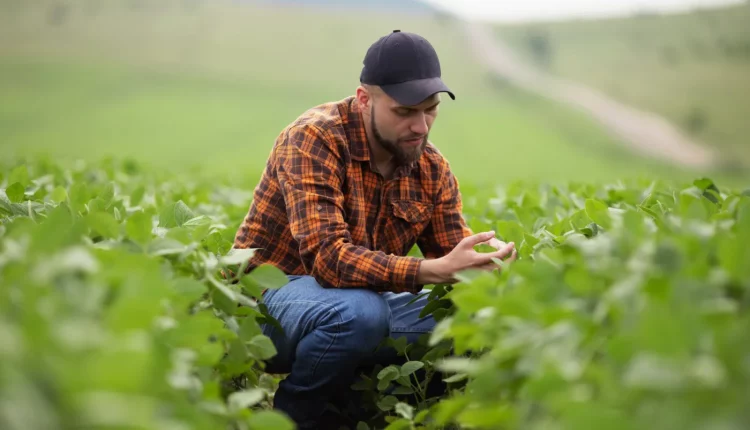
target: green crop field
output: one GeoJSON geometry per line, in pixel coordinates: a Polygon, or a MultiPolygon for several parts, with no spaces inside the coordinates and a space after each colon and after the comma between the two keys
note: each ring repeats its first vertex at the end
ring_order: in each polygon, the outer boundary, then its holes
{"type": "Polygon", "coordinates": [[[309,106],[349,96],[356,86],[364,48],[394,27],[424,34],[441,53],[444,77],[458,95],[455,102],[445,98],[431,138],[449,160],[461,184],[466,220],[475,232],[494,229],[502,240],[515,242],[521,258],[493,273],[464,272],[457,285],[432,285],[427,313],[440,320],[435,332],[410,347],[391,341],[405,362],[360,375],[352,387],[360,395],[351,429],[693,430],[744,430],[750,418],[747,402],[750,383],[750,193],[745,176],[720,171],[697,172],[636,156],[581,113],[495,82],[469,56],[462,36],[450,21],[427,16],[393,15],[290,7],[264,7],[195,0],[0,0],[0,283],[0,430],[73,429],[294,429],[292,422],[272,409],[275,389],[284,375],[266,373],[264,363],[277,352],[259,324],[271,323],[259,290],[283,286],[284,274],[268,266],[238,277],[252,250],[231,250],[233,238],[251,202],[252,190],[279,131],[309,106]],[[427,382],[444,378],[450,390],[440,397],[427,396],[427,382]]]}
{"type": "Polygon", "coordinates": [[[579,113],[509,88],[498,88],[468,55],[461,33],[450,24],[425,17],[370,14],[366,23],[349,18],[356,15],[301,9],[202,3],[187,10],[177,1],[159,3],[137,2],[73,2],[63,24],[49,24],[49,2],[38,1],[2,14],[4,21],[0,27],[0,92],[6,102],[0,106],[0,154],[4,158],[14,156],[47,156],[63,160],[97,160],[109,155],[131,157],[159,168],[186,169],[207,175],[252,177],[261,170],[274,139],[283,127],[311,105],[350,96],[357,84],[364,50],[374,39],[396,27],[428,36],[441,54],[444,76],[458,96],[457,101],[445,100],[431,139],[450,160],[462,180],[490,185],[520,179],[557,180],[608,180],[645,174],[687,179],[696,174],[634,155],[606,134],[599,125],[579,113]]]}
{"type": "MultiPolygon", "coordinates": [[[[704,178],[690,183],[649,182],[521,184],[466,193],[466,217],[475,232],[493,228],[503,240],[516,242],[521,258],[497,273],[464,273],[458,284],[429,286],[431,300],[424,312],[440,320],[435,332],[413,345],[394,344],[405,359],[402,365],[379,368],[360,376],[352,387],[364,395],[357,407],[366,411],[349,427],[360,429],[593,429],[652,430],[744,429],[750,417],[747,402],[750,344],[750,192],[721,187],[704,178]],[[427,380],[444,377],[450,390],[442,397],[426,396],[427,380]]],[[[286,282],[282,273],[267,265],[242,277],[225,279],[221,273],[240,273],[252,250],[230,252],[234,234],[250,199],[250,187],[150,171],[134,162],[79,165],[72,169],[41,161],[0,172],[0,429],[17,430],[80,428],[117,429],[293,429],[288,418],[270,410],[280,376],[263,373],[263,362],[277,352],[257,324],[269,321],[259,293],[261,288],[278,288],[286,282]]]]}
{"type": "Polygon", "coordinates": [[[750,154],[747,137],[750,133],[750,123],[746,120],[750,111],[750,5],[746,4],[713,10],[708,9],[668,16],[644,15],[627,18],[570,21],[566,22],[496,26],[496,34],[517,50],[521,57],[554,74],[590,85],[622,101],[663,115],[699,140],[714,146],[747,170],[750,165],[750,154]]]}

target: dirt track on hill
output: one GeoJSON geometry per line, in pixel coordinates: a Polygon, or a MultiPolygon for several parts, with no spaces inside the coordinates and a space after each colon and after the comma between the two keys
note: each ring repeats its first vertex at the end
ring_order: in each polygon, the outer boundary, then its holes
{"type": "Polygon", "coordinates": [[[664,118],[649,112],[642,111],[618,102],[589,87],[545,74],[525,64],[517,59],[510,48],[496,37],[488,25],[476,22],[463,22],[468,44],[479,61],[500,78],[525,89],[585,111],[611,132],[621,141],[632,149],[642,154],[692,168],[714,168],[718,161],[717,156],[714,152],[692,140],[664,118]]]}

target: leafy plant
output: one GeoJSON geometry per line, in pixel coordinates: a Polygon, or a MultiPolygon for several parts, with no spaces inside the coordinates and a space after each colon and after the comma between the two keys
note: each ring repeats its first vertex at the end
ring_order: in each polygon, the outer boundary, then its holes
{"type": "Polygon", "coordinates": [[[228,215],[238,208],[217,202],[230,190],[211,190],[211,186],[159,181],[124,174],[114,165],[92,166],[70,171],[42,164],[16,167],[6,176],[12,183],[0,192],[0,344],[0,402],[0,427],[11,429],[57,428],[77,426],[159,428],[293,428],[292,422],[282,415],[268,410],[278,380],[263,372],[264,361],[277,353],[269,338],[263,335],[258,322],[268,320],[258,299],[260,288],[279,288],[287,279],[279,270],[269,266],[246,276],[222,277],[222,273],[239,273],[253,250],[231,250],[234,227],[228,215]]]}
{"type": "MultiPolygon", "coordinates": [[[[432,315],[438,323],[433,333],[410,345],[403,339],[387,339],[382,346],[394,348],[404,360],[361,375],[351,388],[361,395],[361,421],[352,428],[425,429],[466,428],[507,429],[665,429],[742,429],[750,419],[746,405],[750,350],[750,246],[750,191],[726,190],[705,177],[681,186],[655,181],[603,184],[508,184],[497,191],[477,190],[465,196],[465,217],[474,230],[494,229],[502,241],[514,241],[520,255],[512,265],[497,260],[499,272],[462,272],[459,284],[433,286],[422,315],[432,315]]],[[[287,278],[271,265],[244,275],[244,266],[254,250],[231,250],[233,237],[250,201],[250,192],[207,181],[164,178],[132,164],[109,161],[68,169],[44,161],[17,165],[0,172],[0,427],[5,429],[96,428],[171,428],[292,429],[292,421],[270,408],[281,375],[266,374],[264,362],[277,353],[259,323],[275,324],[262,303],[262,289],[282,286],[287,278]]]]}

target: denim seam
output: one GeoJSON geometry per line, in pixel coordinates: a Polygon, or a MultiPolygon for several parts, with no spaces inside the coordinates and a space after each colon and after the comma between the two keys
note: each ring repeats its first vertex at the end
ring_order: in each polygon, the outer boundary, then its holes
{"type": "Polygon", "coordinates": [[[391,324],[393,320],[393,314],[392,310],[390,306],[385,306],[387,307],[389,316],[388,317],[388,332],[385,338],[389,338],[393,332],[394,331],[392,327],[391,328],[391,324]]]}
{"type": "Polygon", "coordinates": [[[309,384],[310,383],[311,385],[314,380],[314,376],[318,366],[324,355],[326,355],[335,342],[338,336],[341,331],[341,326],[343,319],[340,313],[335,306],[330,306],[329,311],[333,310],[339,318],[339,321],[336,325],[336,331],[333,336],[331,341],[315,363],[313,365],[311,371],[309,384]]]}

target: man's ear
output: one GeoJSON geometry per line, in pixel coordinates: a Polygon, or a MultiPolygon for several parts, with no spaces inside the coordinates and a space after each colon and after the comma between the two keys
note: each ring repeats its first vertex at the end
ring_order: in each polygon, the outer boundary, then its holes
{"type": "Polygon", "coordinates": [[[371,90],[364,85],[360,85],[356,91],[356,98],[360,105],[360,108],[365,111],[369,111],[372,103],[372,99],[373,95],[371,90]]]}

